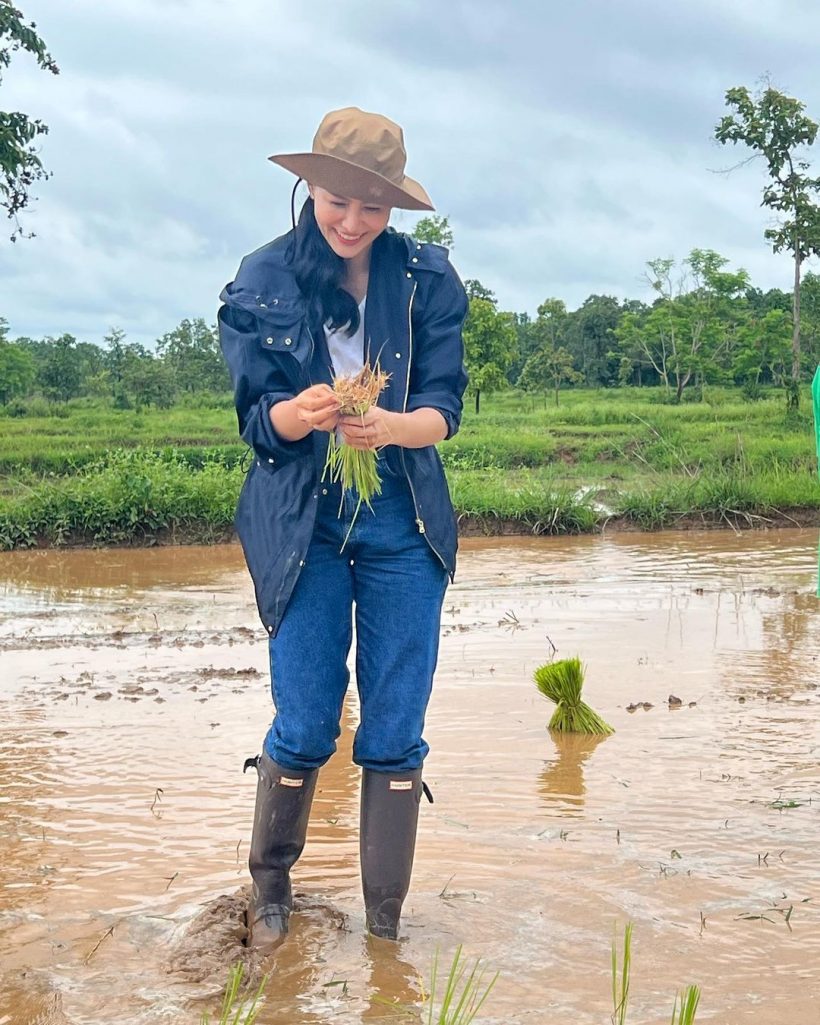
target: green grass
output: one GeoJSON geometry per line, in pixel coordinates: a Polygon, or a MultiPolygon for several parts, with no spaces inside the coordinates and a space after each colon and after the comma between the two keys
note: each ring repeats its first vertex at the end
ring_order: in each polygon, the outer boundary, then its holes
{"type": "MultiPolygon", "coordinates": [[[[626,1025],[631,984],[632,947],[633,926],[631,922],[626,924],[624,931],[622,955],[619,957],[616,943],[613,939],[611,950],[611,985],[613,1008],[611,1019],[612,1025],[626,1025]]],[[[700,999],[700,988],[691,984],[681,993],[676,993],[672,1012],[671,1025],[694,1025],[696,1013],[700,999]]]]}
{"type": "MultiPolygon", "coordinates": [[[[221,1013],[217,1025],[253,1025],[261,1009],[260,1002],[269,978],[267,975],[263,977],[257,989],[251,996],[248,1001],[239,1001],[239,997],[244,973],[244,966],[239,961],[231,968],[224,993],[221,1013]]],[[[210,1025],[210,1019],[206,1012],[201,1017],[201,1025],[210,1025]]]]}
{"type": "MultiPolygon", "coordinates": [[[[620,523],[650,530],[690,523],[755,525],[788,521],[795,511],[820,514],[814,435],[807,397],[802,415],[786,417],[780,393],[752,403],[741,400],[738,390],[708,388],[703,403],[666,404],[659,389],[629,389],[563,392],[558,406],[512,392],[487,396],[476,418],[468,399],[460,433],[440,447],[459,519],[489,533],[511,528],[538,533],[579,533],[597,530],[612,513],[620,523]]],[[[57,406],[31,403],[38,416],[0,416],[0,548],[39,544],[142,544],[158,540],[205,541],[228,537],[248,450],[240,441],[229,395],[164,410],[119,410],[83,399],[57,406]]]]}

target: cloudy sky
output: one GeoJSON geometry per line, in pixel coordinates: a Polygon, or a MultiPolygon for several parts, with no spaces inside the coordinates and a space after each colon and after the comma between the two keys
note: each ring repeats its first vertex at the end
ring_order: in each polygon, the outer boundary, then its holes
{"type": "MultiPolygon", "coordinates": [[[[764,169],[755,163],[726,176],[713,173],[741,157],[711,140],[727,87],[754,84],[766,73],[777,87],[805,101],[809,115],[820,120],[820,7],[815,0],[690,0],[686,4],[627,0],[581,0],[559,4],[536,0],[230,0],[14,0],[39,29],[62,72],[57,78],[38,70],[30,57],[17,54],[0,90],[0,109],[21,109],[51,126],[40,153],[53,178],[37,186],[38,201],[23,222],[37,237],[12,244],[0,235],[0,315],[9,320],[11,336],[68,333],[96,343],[114,324],[147,345],[186,317],[214,318],[219,290],[233,276],[240,257],[288,228],[291,175],[266,160],[269,153],[309,149],[315,127],[328,109],[350,105],[387,114],[403,126],[409,154],[407,172],[422,182],[456,233],[453,260],[464,278],[477,278],[496,292],[502,308],[533,313],[541,300],[557,295],[573,309],[592,293],[648,298],[642,275],[646,261],[657,256],[684,257],[693,247],[713,248],[749,272],[760,287],[791,285],[789,259],[770,255],[762,236],[768,218],[759,205],[764,169]]],[[[417,215],[395,211],[393,225],[411,231],[417,215]]]]}

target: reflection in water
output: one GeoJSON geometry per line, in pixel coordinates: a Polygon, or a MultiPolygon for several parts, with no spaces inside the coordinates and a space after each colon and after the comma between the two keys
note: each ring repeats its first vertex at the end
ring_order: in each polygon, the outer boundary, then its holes
{"type": "Polygon", "coordinates": [[[562,810],[571,812],[581,809],[584,803],[585,788],[584,777],[584,764],[600,743],[608,738],[602,735],[589,735],[551,731],[550,735],[555,745],[557,757],[546,764],[539,777],[539,791],[547,807],[557,806],[562,810]]]}
{"type": "Polygon", "coordinates": [[[368,973],[367,983],[370,993],[369,1004],[361,1016],[361,1021],[370,1023],[392,1021],[416,1025],[422,1025],[421,1006],[425,995],[423,982],[414,966],[402,957],[402,945],[368,936],[365,940],[365,962],[368,973]]]}

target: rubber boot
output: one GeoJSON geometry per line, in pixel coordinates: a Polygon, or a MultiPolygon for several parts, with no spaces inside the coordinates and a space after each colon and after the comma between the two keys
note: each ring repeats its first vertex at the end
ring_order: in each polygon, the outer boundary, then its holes
{"type": "Polygon", "coordinates": [[[282,768],[264,752],[259,757],[245,762],[245,769],[254,764],[258,775],[256,801],[249,859],[249,867],[253,885],[247,920],[249,932],[247,945],[264,951],[278,947],[287,934],[292,902],[290,870],[301,854],[304,847],[310,810],[319,770],[290,770],[282,768]]]}
{"type": "Polygon", "coordinates": [[[363,769],[360,828],[360,858],[367,927],[372,936],[397,940],[401,909],[409,888],[414,855],[419,807],[422,791],[421,768],[399,775],[363,769]]]}

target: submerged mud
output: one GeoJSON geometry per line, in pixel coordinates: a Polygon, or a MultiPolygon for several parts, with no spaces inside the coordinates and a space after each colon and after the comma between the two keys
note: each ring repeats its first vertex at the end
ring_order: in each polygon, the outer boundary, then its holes
{"type": "Polygon", "coordinates": [[[609,1017],[609,949],[614,929],[634,922],[632,1017],[637,1022],[668,1022],[675,990],[692,981],[704,987],[699,1019],[719,1025],[814,1025],[820,1003],[820,914],[816,854],[820,840],[820,635],[814,532],[780,530],[761,533],[697,532],[548,539],[468,539],[462,546],[459,574],[445,601],[440,664],[426,732],[432,751],[424,772],[436,804],[423,806],[415,872],[399,945],[365,938],[358,874],[358,771],[349,758],[357,711],[352,687],[338,751],[320,775],[306,850],[294,873],[297,900],[291,937],[270,962],[258,965],[243,945],[249,831],[256,783],[241,763],[257,751],[270,716],[266,641],[237,546],[10,553],[0,560],[0,1025],[197,1022],[203,1009],[216,1016],[229,964],[242,959],[251,980],[270,973],[260,1025],[418,1021],[435,950],[446,965],[458,944],[502,974],[478,1023],[600,1023],[609,1017]],[[618,731],[610,738],[550,737],[545,728],[552,710],[531,684],[532,671],[554,651],[559,658],[578,654],[587,665],[586,698],[618,731]]]}

